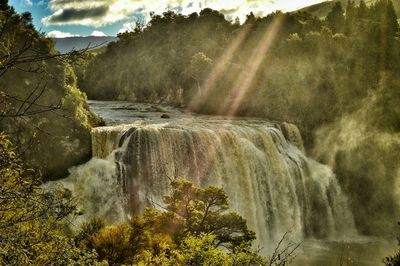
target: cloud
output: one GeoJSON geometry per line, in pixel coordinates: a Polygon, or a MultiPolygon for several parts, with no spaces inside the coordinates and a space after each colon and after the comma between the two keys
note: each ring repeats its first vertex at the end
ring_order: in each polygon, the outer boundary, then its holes
{"type": "Polygon", "coordinates": [[[49,7],[53,13],[49,16],[43,18],[42,21],[44,25],[82,25],[98,27],[125,19],[136,12],[148,11],[144,9],[144,5],[150,5],[143,0],[99,0],[95,1],[83,0],[50,0],[49,7]]]}
{"type": "Polygon", "coordinates": [[[46,37],[53,38],[60,38],[75,37],[79,37],[79,35],[75,35],[68,32],[64,32],[56,30],[52,30],[54,31],[51,31],[46,34],[48,36],[46,37]]]}
{"type": "Polygon", "coordinates": [[[46,26],[51,25],[83,25],[97,27],[123,20],[131,18],[139,13],[149,19],[149,13],[153,11],[158,14],[162,13],[168,10],[174,10],[179,11],[183,14],[189,14],[193,12],[198,12],[205,7],[209,7],[216,10],[221,10],[221,12],[230,17],[238,17],[242,20],[251,12],[258,14],[265,15],[276,10],[289,11],[320,2],[323,0],[298,0],[294,1],[280,0],[200,0],[166,0],[160,1],[138,0],[98,0],[94,1],[88,0],[50,0],[48,5],[53,14],[42,19],[42,21],[46,26]]]}
{"type": "Polygon", "coordinates": [[[109,7],[103,6],[98,6],[100,7],[90,8],[79,9],[73,8],[61,9],[56,12],[52,15],[47,18],[46,22],[49,24],[60,24],[64,23],[67,24],[70,22],[74,22],[83,20],[89,18],[93,19],[100,18],[101,18],[107,14],[108,8],[109,7]]]}
{"type": "Polygon", "coordinates": [[[40,0],[37,4],[39,6],[46,6],[47,4],[48,3],[44,0],[40,0]]]}
{"type": "Polygon", "coordinates": [[[118,34],[128,32],[134,31],[136,24],[136,22],[126,22],[128,23],[124,23],[122,27],[118,32],[118,34]]]}
{"type": "Polygon", "coordinates": [[[21,6],[27,7],[31,7],[33,5],[32,0],[21,0],[20,3],[21,6]]]}
{"type": "Polygon", "coordinates": [[[95,31],[92,32],[90,36],[100,37],[104,37],[107,36],[104,32],[95,30],[95,31]]]}

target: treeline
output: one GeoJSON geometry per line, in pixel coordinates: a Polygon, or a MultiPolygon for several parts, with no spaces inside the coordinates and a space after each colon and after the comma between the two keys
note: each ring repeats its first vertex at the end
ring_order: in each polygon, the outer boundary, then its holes
{"type": "MultiPolygon", "coordinates": [[[[399,27],[392,1],[380,0],[368,7],[363,1],[357,6],[350,0],[345,11],[338,1],[326,18],[321,19],[306,13],[285,13],[278,12],[259,18],[250,13],[242,25],[237,21],[229,21],[218,11],[207,9],[186,16],[169,11],[161,15],[151,14],[151,19],[146,26],[138,24],[134,31],[120,34],[118,41],[109,45],[105,51],[91,60],[80,82],[82,88],[92,99],[126,99],[135,101],[168,102],[188,107],[194,111],[217,114],[252,115],[293,122],[301,126],[308,145],[312,144],[311,132],[322,124],[330,122],[344,113],[353,111],[361,100],[372,90],[378,87],[383,75],[395,75],[400,71],[399,50],[399,27]]],[[[385,119],[377,121],[389,129],[399,129],[400,122],[395,116],[388,114],[385,119]]],[[[392,86],[387,86],[386,90],[397,90],[392,86]]]]}

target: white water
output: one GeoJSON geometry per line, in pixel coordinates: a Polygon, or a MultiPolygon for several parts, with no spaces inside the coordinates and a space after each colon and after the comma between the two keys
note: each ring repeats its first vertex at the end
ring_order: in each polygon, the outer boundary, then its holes
{"type": "Polygon", "coordinates": [[[111,221],[125,220],[132,212],[139,212],[153,202],[162,204],[162,196],[169,192],[169,179],[177,177],[188,178],[202,186],[213,185],[222,186],[228,194],[231,207],[247,219],[249,227],[256,231],[259,244],[269,250],[286,231],[292,231],[291,237],[297,240],[310,239],[338,240],[353,238],[356,234],[353,218],[347,203],[335,176],[329,168],[306,157],[303,152],[302,141],[296,126],[285,123],[279,124],[257,119],[231,120],[219,117],[194,116],[174,110],[168,110],[172,119],[160,119],[160,110],[154,110],[145,105],[125,105],[121,107],[119,103],[94,103],[94,110],[104,116],[109,124],[130,123],[92,129],[92,137],[94,158],[86,164],[71,169],[71,176],[62,182],[79,196],[84,219],[94,215],[100,215],[111,221]]]}

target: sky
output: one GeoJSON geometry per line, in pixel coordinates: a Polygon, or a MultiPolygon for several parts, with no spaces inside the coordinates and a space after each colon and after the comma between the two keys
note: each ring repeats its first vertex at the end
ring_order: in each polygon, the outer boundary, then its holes
{"type": "Polygon", "coordinates": [[[32,13],[35,27],[42,32],[46,32],[49,37],[93,36],[116,36],[118,32],[122,32],[131,29],[137,20],[148,21],[150,12],[154,12],[159,15],[168,10],[174,10],[183,14],[189,14],[194,12],[198,12],[202,9],[207,7],[218,10],[222,13],[229,19],[235,19],[237,16],[242,22],[251,11],[258,16],[262,16],[278,10],[285,11],[291,11],[323,1],[321,0],[197,0],[161,0],[157,1],[153,0],[97,0],[93,1],[85,0],[9,0],[9,4],[13,6],[19,12],[28,11],[32,13]]]}

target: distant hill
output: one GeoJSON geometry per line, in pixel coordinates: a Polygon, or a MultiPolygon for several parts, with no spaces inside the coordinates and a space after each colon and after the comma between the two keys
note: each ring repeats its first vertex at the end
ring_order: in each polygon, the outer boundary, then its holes
{"type": "MultiPolygon", "coordinates": [[[[327,1],[323,2],[303,8],[298,10],[299,11],[307,12],[313,14],[313,15],[321,18],[325,17],[329,13],[336,2],[341,2],[343,8],[346,8],[348,1],[349,0],[341,0],[337,1],[327,1]]],[[[392,0],[393,3],[398,17],[400,17],[400,0],[392,0]]],[[[368,5],[370,5],[377,1],[375,0],[364,0],[364,2],[368,5]]],[[[359,4],[360,0],[353,1],[357,4],[359,4]]]]}
{"type": "Polygon", "coordinates": [[[105,46],[109,43],[117,40],[117,37],[109,37],[111,36],[101,37],[89,36],[87,37],[78,37],[56,38],[52,38],[54,41],[56,50],[62,53],[68,52],[72,50],[78,50],[88,48],[97,48],[105,46]]]}

